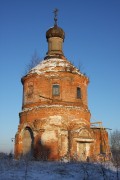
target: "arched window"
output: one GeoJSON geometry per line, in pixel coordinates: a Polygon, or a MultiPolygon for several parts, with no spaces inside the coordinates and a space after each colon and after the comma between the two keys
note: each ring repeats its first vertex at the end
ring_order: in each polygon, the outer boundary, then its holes
{"type": "Polygon", "coordinates": [[[79,87],[77,87],[77,98],[80,99],[81,99],[81,88],[79,87]]]}

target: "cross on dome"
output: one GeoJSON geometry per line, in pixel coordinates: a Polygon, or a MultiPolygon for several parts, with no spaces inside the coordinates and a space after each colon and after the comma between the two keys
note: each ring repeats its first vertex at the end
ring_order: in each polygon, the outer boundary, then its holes
{"type": "Polygon", "coordinates": [[[57,8],[53,11],[54,15],[54,18],[55,24],[53,24],[57,26],[57,19],[58,21],[57,17],[58,13],[58,9],[57,8]]]}

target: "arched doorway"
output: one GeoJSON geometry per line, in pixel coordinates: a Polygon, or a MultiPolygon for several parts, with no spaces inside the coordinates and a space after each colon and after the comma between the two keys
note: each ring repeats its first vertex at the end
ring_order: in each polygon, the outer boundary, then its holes
{"type": "Polygon", "coordinates": [[[31,129],[32,128],[26,127],[23,132],[22,140],[23,144],[23,155],[26,155],[32,157],[33,155],[33,148],[34,140],[33,133],[31,129]]]}

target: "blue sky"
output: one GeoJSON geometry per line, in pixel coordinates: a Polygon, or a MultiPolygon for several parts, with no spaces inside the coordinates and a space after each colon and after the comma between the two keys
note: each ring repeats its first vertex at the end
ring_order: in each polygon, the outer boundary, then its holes
{"type": "Polygon", "coordinates": [[[82,71],[85,72],[90,79],[90,83],[88,89],[88,105],[92,116],[91,121],[102,121],[104,126],[113,130],[120,129],[120,0],[52,0],[0,0],[0,74],[1,80],[0,97],[1,101],[0,106],[0,151],[11,151],[13,147],[13,143],[11,141],[17,131],[19,120],[19,112],[21,111],[22,101],[22,90],[21,77],[25,74],[26,67],[29,63],[34,52],[37,52],[41,59],[43,59],[47,51],[47,44],[45,34],[48,29],[53,25],[53,11],[55,8],[59,8],[58,21],[58,25],[64,29],[66,35],[64,45],[64,53],[68,60],[72,61],[77,66],[81,65],[82,71]]]}

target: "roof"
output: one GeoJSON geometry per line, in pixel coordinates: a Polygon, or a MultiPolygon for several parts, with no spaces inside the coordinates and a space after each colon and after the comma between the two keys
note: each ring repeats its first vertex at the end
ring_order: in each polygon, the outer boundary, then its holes
{"type": "Polygon", "coordinates": [[[65,72],[65,71],[81,75],[82,76],[84,76],[84,74],[83,74],[71,63],[66,59],[55,58],[51,58],[46,60],[41,61],[38,65],[31,69],[28,74],[36,73],[40,75],[41,74],[43,74],[47,72],[65,72]]]}

